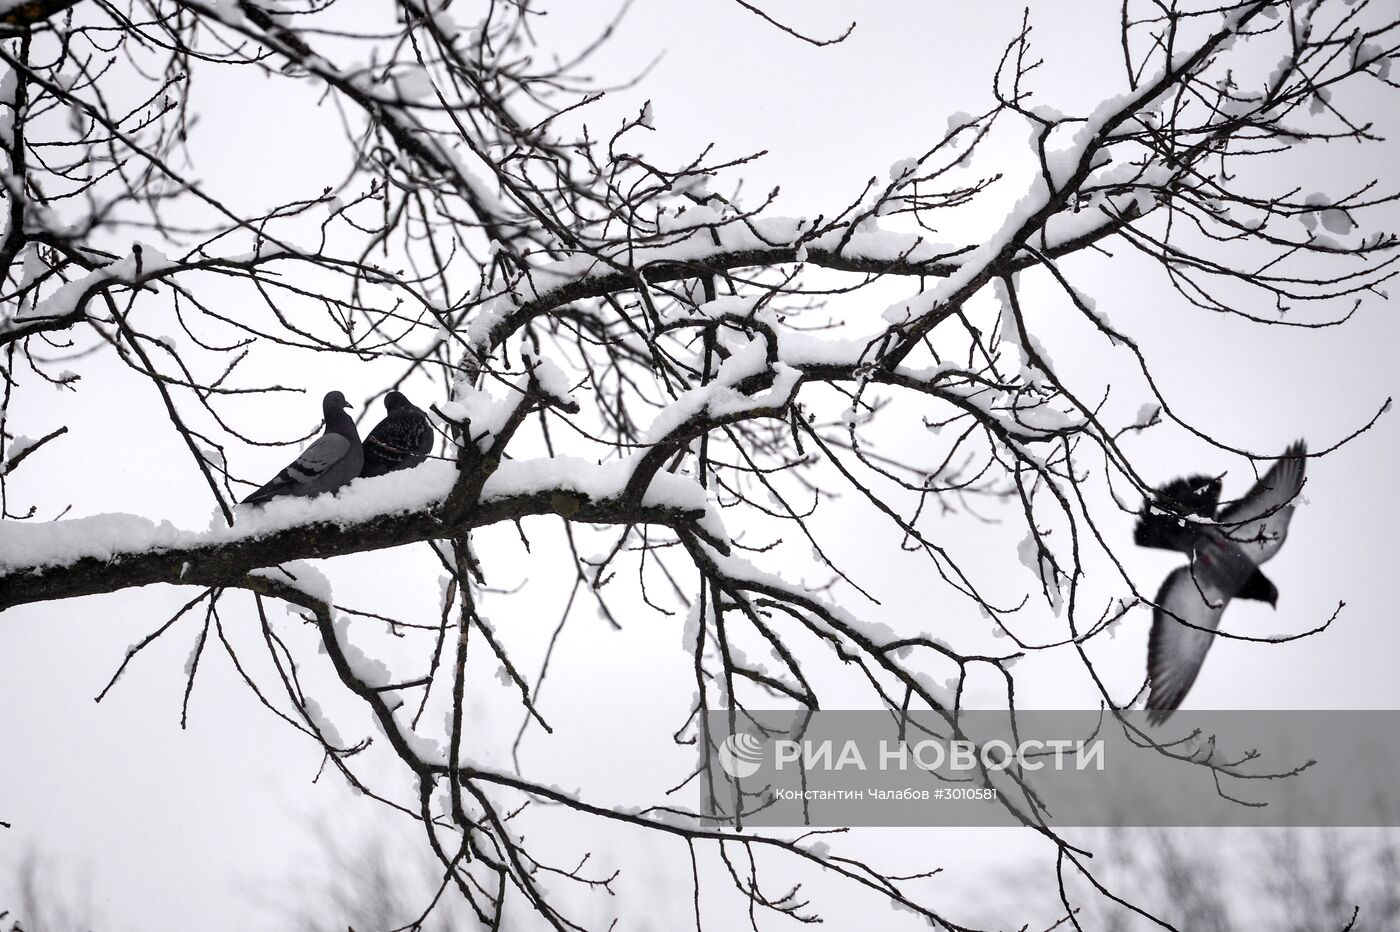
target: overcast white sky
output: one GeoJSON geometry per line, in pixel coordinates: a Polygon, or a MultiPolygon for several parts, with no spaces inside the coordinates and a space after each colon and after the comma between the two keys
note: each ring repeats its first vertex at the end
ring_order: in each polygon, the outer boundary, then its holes
{"type": "MultiPolygon", "coordinates": [[[[413,836],[327,774],[316,784],[319,750],[265,712],[221,655],[209,654],[194,691],[189,729],[178,727],[184,664],[196,630],[189,621],[143,655],[102,705],[91,702],[130,645],[190,597],[193,591],[157,587],[0,613],[0,813],[0,865],[34,847],[46,854],[58,883],[91,889],[94,929],[275,929],[282,921],[253,896],[315,867],[318,852],[305,826],[324,817],[351,837],[413,836]]],[[[859,25],[846,44],[818,50],[780,34],[732,2],[645,0],[634,8],[594,67],[601,84],[621,80],[664,51],[643,84],[614,92],[588,112],[589,124],[607,128],[651,98],[657,117],[649,154],[677,160],[714,141],[720,157],[769,150],[746,174],[751,196],[781,184],[780,212],[807,217],[849,204],[867,179],[940,137],[949,114],[988,107],[990,73],[1022,15],[1018,4],[893,2],[857,7],[828,2],[765,2],[765,9],[817,36],[859,25]]],[[[1282,593],[1276,611],[1257,603],[1231,605],[1225,625],[1251,636],[1306,630],[1347,602],[1339,621],[1324,636],[1277,646],[1217,642],[1187,702],[1198,708],[1397,708],[1393,535],[1400,504],[1392,489],[1400,432],[1393,414],[1353,444],[1310,466],[1305,505],[1295,516],[1288,545],[1268,569],[1282,593]]],[[[1166,392],[1196,424],[1251,450],[1277,451],[1297,436],[1322,449],[1361,425],[1399,385],[1392,359],[1400,329],[1390,304],[1375,296],[1343,327],[1322,331],[1261,328],[1185,306],[1145,263],[1125,253],[1087,258],[1072,267],[1108,317],[1144,344],[1166,392]]],[[[526,752],[565,767],[556,780],[617,803],[685,771],[691,754],[662,740],[683,721],[691,695],[678,621],[639,612],[614,633],[586,607],[566,630],[556,655],[567,661],[545,688],[541,707],[561,733],[548,747],[527,741],[526,752]],[[601,749],[596,736],[622,718],[627,726],[601,749]]],[[[23,472],[14,491],[72,505],[72,516],[120,510],[201,529],[211,510],[163,420],[145,417],[151,390],[101,356],[71,364],[84,380],[80,397],[53,392],[51,409],[29,407],[15,429],[33,436],[66,422],[79,438],[23,472]]],[[[316,194],[342,171],[326,165],[339,122],[312,87],[299,94],[250,73],[235,79],[197,82],[199,175],[210,190],[255,206],[316,194]]],[[[905,554],[871,511],[842,498],[819,525],[839,562],[884,602],[862,608],[874,620],[957,636],[977,623],[975,608],[942,600],[926,566],[905,554]]],[[[1078,114],[1120,89],[1116,4],[1041,4],[1032,9],[1042,102],[1078,114]]],[[[486,599],[485,611],[524,657],[536,658],[566,595],[548,574],[567,568],[542,523],[528,559],[509,527],[481,542],[494,585],[530,584],[514,601],[486,599]]],[[[426,552],[360,555],[328,561],[338,602],[427,619],[436,615],[439,571],[426,552]]],[[[961,834],[869,832],[856,847],[905,846],[920,867],[948,866],[948,899],[985,877],[984,865],[1020,857],[1024,838],[988,830],[961,834]]],[[[1058,366],[1090,386],[1113,382],[1118,410],[1133,412],[1149,397],[1121,354],[1053,308],[1029,310],[1058,366]]],[[[685,848],[612,833],[590,838],[601,862],[646,863],[623,880],[618,894],[656,899],[656,925],[689,906],[685,848]]],[[[1254,478],[1240,462],[1167,427],[1125,442],[1154,479],[1227,469],[1226,494],[1242,492],[1254,478]]],[[[1023,531],[955,519],[945,537],[995,592],[1023,593],[1032,581],[1013,553],[1023,531]]],[[[1075,659],[1052,653],[1019,666],[1023,706],[1080,707],[1095,698],[1075,659]]],[[[1122,698],[1142,682],[1149,613],[1139,608],[1096,656],[1122,698]]],[[[315,396],[338,387],[357,403],[378,390],[388,370],[343,365],[277,374],[315,396]]],[[[565,51],[607,18],[611,3],[550,3],[537,34],[565,51]]],[[[1395,179],[1395,146],[1385,145],[1358,167],[1323,155],[1306,173],[1321,191],[1340,173],[1395,179]]],[[[484,733],[513,733],[519,717],[488,671],[471,709],[484,733]]],[[[1131,519],[1112,524],[1137,584],[1149,592],[1177,562],[1172,554],[1128,548],[1131,519]]],[[[280,403],[263,436],[305,431],[320,416],[311,400],[280,403]]],[[[994,139],[977,166],[1025,170],[1023,140],[994,139]]],[[[330,710],[348,716],[343,734],[369,733],[329,677],[311,673],[330,710]]],[[[224,619],[233,639],[257,652],[246,598],[224,619]]],[[[272,474],[287,451],[248,452],[244,474],[272,474]]],[[[844,305],[846,315],[879,315],[888,294],[878,290],[844,305]]],[[[1026,634],[1054,621],[1043,607],[1018,623],[1026,634]]],[[[966,218],[969,229],[997,223],[992,212],[966,218]]],[[[580,847],[593,829],[577,826],[565,838],[580,847]]],[[[0,909],[12,895],[0,869],[0,909]]]]}

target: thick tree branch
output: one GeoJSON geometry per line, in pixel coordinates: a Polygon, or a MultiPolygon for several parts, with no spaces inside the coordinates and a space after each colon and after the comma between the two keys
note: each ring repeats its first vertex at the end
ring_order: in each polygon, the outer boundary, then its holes
{"type": "Polygon", "coordinates": [[[675,528],[698,520],[701,514],[657,505],[624,506],[616,500],[595,501],[564,487],[483,502],[452,523],[444,523],[433,508],[401,514],[383,515],[356,522],[313,522],[246,539],[120,554],[108,559],[85,557],[64,566],[11,566],[0,572],[0,609],[41,601],[112,592],[157,583],[213,587],[235,585],[252,570],[302,559],[323,558],[376,550],[460,535],[475,528],[534,515],[558,514],[576,522],[598,524],[653,524],[675,528]]]}
{"type": "Polygon", "coordinates": [[[79,0],[21,0],[0,13],[0,37],[17,35],[27,32],[33,27],[53,16],[74,6],[79,0]]]}

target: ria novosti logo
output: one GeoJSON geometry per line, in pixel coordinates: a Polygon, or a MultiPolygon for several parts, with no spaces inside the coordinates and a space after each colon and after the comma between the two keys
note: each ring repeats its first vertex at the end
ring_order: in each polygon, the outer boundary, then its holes
{"type": "Polygon", "coordinates": [[[729,776],[741,779],[753,776],[761,767],[763,745],[760,739],[746,732],[740,732],[731,735],[720,745],[717,756],[721,767],[729,776]]]}

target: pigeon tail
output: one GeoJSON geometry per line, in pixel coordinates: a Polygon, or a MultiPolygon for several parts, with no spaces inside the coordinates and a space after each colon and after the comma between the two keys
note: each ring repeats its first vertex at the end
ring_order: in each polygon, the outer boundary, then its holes
{"type": "Polygon", "coordinates": [[[1276,587],[1257,567],[1245,582],[1243,587],[1235,596],[1239,598],[1265,602],[1276,608],[1278,591],[1276,587]]]}

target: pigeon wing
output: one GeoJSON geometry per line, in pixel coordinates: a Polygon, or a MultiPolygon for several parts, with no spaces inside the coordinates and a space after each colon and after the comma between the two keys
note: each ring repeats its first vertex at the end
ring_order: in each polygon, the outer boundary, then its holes
{"type": "Polygon", "coordinates": [[[1301,440],[1292,444],[1245,496],[1225,508],[1219,516],[1219,522],[1231,542],[1244,551],[1255,564],[1261,564],[1271,558],[1283,545],[1295,506],[1294,502],[1304,483],[1306,446],[1301,440]]]}
{"type": "Polygon", "coordinates": [[[281,495],[305,495],[323,491],[316,481],[345,457],[351,448],[351,441],[341,434],[329,433],[321,437],[270,481],[245,499],[244,503],[259,503],[281,495]]]}
{"type": "Polygon", "coordinates": [[[1157,596],[1149,644],[1148,665],[1151,687],[1147,704],[1149,722],[1154,725],[1162,722],[1179,706],[1196,678],[1212,642],[1229,598],[1208,572],[1181,566],[1169,574],[1157,596]]]}

